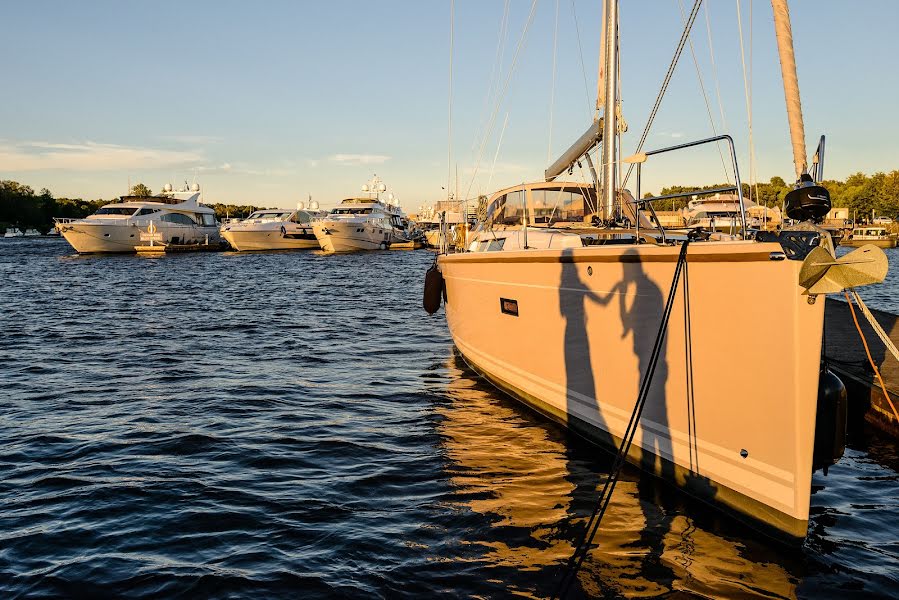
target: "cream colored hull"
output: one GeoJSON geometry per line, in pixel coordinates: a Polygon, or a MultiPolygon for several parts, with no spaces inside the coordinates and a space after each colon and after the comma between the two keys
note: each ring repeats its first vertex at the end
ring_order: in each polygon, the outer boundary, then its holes
{"type": "MultiPolygon", "coordinates": [[[[135,252],[135,246],[149,244],[140,240],[141,233],[146,233],[146,226],[139,227],[133,223],[112,224],[108,223],[93,223],[86,220],[57,227],[69,244],[79,253],[116,253],[135,252]]],[[[210,244],[218,244],[220,239],[218,227],[186,226],[160,223],[156,225],[157,231],[161,236],[161,243],[170,243],[177,238],[179,244],[194,244],[205,243],[207,238],[210,244]]]]}
{"type": "MultiPolygon", "coordinates": [[[[683,285],[679,288],[663,350],[629,459],[704,498],[756,519],[795,539],[805,537],[808,517],[824,302],[809,305],[797,282],[801,261],[772,260],[769,253],[782,251],[778,244],[740,242],[691,245],[685,277],[689,285],[690,328],[686,327],[683,285]],[[734,334],[722,334],[719,324],[736,320],[743,325],[734,334]],[[692,356],[691,368],[685,350],[688,338],[692,356]],[[692,400],[686,391],[692,379],[692,400]]],[[[469,364],[502,389],[558,421],[600,443],[616,445],[625,431],[659,326],[679,251],[676,247],[639,246],[608,246],[560,250],[466,253],[439,257],[447,290],[446,317],[455,343],[469,364]],[[501,312],[501,299],[517,301],[518,317],[501,312]]]]}
{"type": "Polygon", "coordinates": [[[313,224],[313,231],[322,249],[327,252],[352,252],[357,251],[386,249],[395,239],[391,229],[369,224],[345,223],[333,221],[321,221],[313,224]]]}
{"type": "Polygon", "coordinates": [[[897,239],[892,237],[888,238],[866,239],[858,239],[843,238],[839,243],[840,246],[857,248],[866,245],[874,245],[880,248],[893,248],[897,246],[897,239]]]}
{"type": "MultiPolygon", "coordinates": [[[[319,243],[309,229],[308,237],[295,237],[283,236],[279,230],[269,231],[242,231],[241,230],[222,230],[221,236],[235,249],[239,251],[291,250],[302,249],[319,249],[319,243]]],[[[293,234],[298,236],[302,234],[293,234]]]]}

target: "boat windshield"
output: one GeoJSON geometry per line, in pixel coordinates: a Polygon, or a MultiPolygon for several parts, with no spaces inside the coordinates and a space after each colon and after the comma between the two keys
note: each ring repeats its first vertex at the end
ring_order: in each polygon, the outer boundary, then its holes
{"type": "Polygon", "coordinates": [[[105,206],[97,210],[94,214],[97,215],[125,215],[130,216],[135,213],[137,209],[133,207],[109,206],[105,206]]]}
{"type": "Polygon", "coordinates": [[[336,208],[331,211],[331,214],[372,214],[372,208],[336,208]]]}
{"type": "Polygon", "coordinates": [[[266,219],[281,220],[286,218],[292,213],[286,212],[267,212],[259,211],[251,214],[247,219],[266,219]]]}
{"type": "Polygon", "coordinates": [[[569,184],[555,186],[513,190],[496,196],[487,207],[483,217],[476,228],[475,233],[491,230],[495,227],[519,227],[523,224],[525,200],[528,195],[529,215],[529,225],[552,226],[561,223],[584,223],[595,211],[595,190],[589,186],[582,187],[569,184]]]}

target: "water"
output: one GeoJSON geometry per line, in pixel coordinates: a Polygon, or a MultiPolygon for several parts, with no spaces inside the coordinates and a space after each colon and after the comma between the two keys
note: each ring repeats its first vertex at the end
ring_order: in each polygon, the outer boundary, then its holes
{"type": "MultiPolygon", "coordinates": [[[[0,596],[181,597],[546,597],[578,538],[610,462],[610,457],[567,439],[564,432],[478,380],[455,355],[442,316],[427,317],[420,308],[420,281],[433,255],[424,251],[328,256],[312,253],[78,257],[60,240],[0,240],[0,332],[0,596]]],[[[856,439],[827,477],[815,475],[809,539],[801,550],[782,548],[628,467],[617,488],[595,549],[581,573],[579,594],[642,596],[865,597],[899,595],[899,453],[894,443],[872,434],[856,439]]],[[[872,305],[896,311],[887,292],[868,297],[872,305]]]]}

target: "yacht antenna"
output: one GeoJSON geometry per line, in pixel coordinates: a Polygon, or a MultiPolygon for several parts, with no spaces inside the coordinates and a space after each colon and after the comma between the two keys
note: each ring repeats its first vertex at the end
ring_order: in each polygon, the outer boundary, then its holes
{"type": "Polygon", "coordinates": [[[604,80],[604,109],[602,131],[603,211],[603,220],[612,221],[616,195],[616,152],[617,132],[616,111],[618,70],[618,0],[605,0],[604,11],[605,15],[604,56],[603,74],[604,80]]]}

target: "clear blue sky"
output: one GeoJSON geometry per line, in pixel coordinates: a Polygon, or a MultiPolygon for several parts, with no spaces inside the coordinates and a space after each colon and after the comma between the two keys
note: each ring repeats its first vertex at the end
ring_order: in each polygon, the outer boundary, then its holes
{"type": "MultiPolygon", "coordinates": [[[[409,211],[440,198],[457,163],[461,191],[482,192],[541,177],[550,153],[554,158],[588,126],[595,97],[600,0],[560,0],[552,136],[549,127],[556,0],[540,0],[502,104],[490,90],[506,80],[531,2],[512,0],[501,64],[495,68],[504,1],[458,0],[455,7],[452,170],[447,167],[447,120],[450,8],[449,1],[331,2],[3,2],[0,6],[0,68],[4,83],[0,99],[0,177],[50,189],[58,196],[113,197],[124,192],[129,179],[158,190],[164,183],[198,179],[211,201],[291,206],[309,194],[326,206],[354,193],[377,172],[409,211]],[[508,118],[499,153],[496,145],[508,118]]],[[[835,0],[795,0],[791,4],[809,152],[822,132],[828,134],[827,176],[899,168],[899,122],[894,115],[899,86],[894,59],[898,54],[899,1],[881,0],[848,3],[835,0]]],[[[623,0],[621,9],[623,113],[631,126],[623,145],[626,154],[633,150],[683,27],[677,0],[623,0]]],[[[792,161],[769,2],[742,0],[744,41],[749,52],[750,5],[752,10],[753,123],[757,179],[792,178],[792,161]]],[[[708,43],[705,9],[694,27],[695,49],[717,128],[735,136],[745,181],[749,177],[747,117],[735,0],[706,0],[726,127],[722,123],[708,43]]],[[[689,49],[684,54],[647,146],[659,147],[712,133],[689,49]]],[[[718,154],[699,154],[646,167],[647,189],[656,191],[664,184],[711,183],[724,179],[718,154]]]]}

